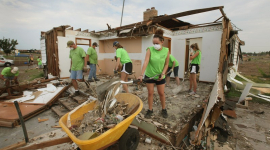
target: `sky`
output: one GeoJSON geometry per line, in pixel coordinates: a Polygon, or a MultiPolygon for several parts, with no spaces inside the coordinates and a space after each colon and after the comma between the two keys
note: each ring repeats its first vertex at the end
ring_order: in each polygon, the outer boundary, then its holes
{"type": "MultiPolygon", "coordinates": [[[[0,0],[0,38],[6,38],[17,39],[19,44],[16,48],[19,49],[40,49],[40,32],[49,30],[60,25],[69,25],[74,27],[74,29],[80,28],[83,30],[87,29],[98,31],[107,29],[107,22],[112,28],[120,26],[120,24],[123,0],[0,0]]],[[[247,52],[253,52],[270,51],[270,8],[269,10],[270,0],[195,0],[125,0],[125,3],[123,19],[123,25],[129,24],[141,21],[143,20],[143,12],[148,8],[155,7],[158,11],[158,15],[168,14],[168,15],[185,11],[196,9],[220,6],[224,6],[224,11],[233,24],[234,24],[243,31],[239,31],[239,36],[241,40],[245,41],[246,45],[242,47],[242,51],[247,52]]],[[[189,22],[193,24],[212,22],[221,16],[219,9],[214,11],[201,14],[177,18],[183,21],[189,22]]]]}

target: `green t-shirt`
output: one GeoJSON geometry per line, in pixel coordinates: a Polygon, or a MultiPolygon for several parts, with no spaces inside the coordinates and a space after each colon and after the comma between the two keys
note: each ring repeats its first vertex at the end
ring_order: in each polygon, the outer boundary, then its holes
{"type": "Polygon", "coordinates": [[[201,52],[202,51],[198,50],[194,53],[195,55],[197,51],[198,52],[200,53],[197,55],[198,56],[194,58],[191,62],[191,64],[196,64],[200,65],[201,61],[201,52]]]}
{"type": "MultiPolygon", "coordinates": [[[[169,49],[165,47],[161,48],[163,49],[159,51],[154,49],[154,47],[149,47],[147,50],[149,49],[151,53],[150,56],[149,62],[146,69],[145,74],[147,76],[151,78],[152,77],[158,74],[161,74],[164,68],[164,67],[168,53],[169,49]]],[[[160,77],[158,76],[153,79],[157,79],[160,77]]]]}
{"type": "Polygon", "coordinates": [[[70,50],[70,53],[69,58],[71,58],[72,64],[71,70],[74,71],[83,70],[84,64],[84,57],[86,56],[85,52],[82,48],[77,46],[77,48],[73,50],[70,50]]]}
{"type": "Polygon", "coordinates": [[[120,58],[121,65],[122,64],[123,64],[127,63],[132,62],[126,50],[122,48],[118,48],[116,51],[116,57],[119,58],[120,58]]]}
{"type": "Polygon", "coordinates": [[[38,58],[37,61],[38,61],[38,65],[42,65],[42,62],[40,58],[38,58]]]}
{"type": "Polygon", "coordinates": [[[11,71],[11,67],[6,67],[2,70],[1,75],[9,77],[18,76],[19,75],[19,71],[17,71],[14,75],[11,71]]]}
{"type": "Polygon", "coordinates": [[[179,64],[175,57],[172,55],[170,55],[169,63],[169,67],[172,67],[173,65],[174,60],[175,62],[175,66],[174,67],[180,66],[179,65],[179,64]]]}
{"type": "Polygon", "coordinates": [[[89,47],[86,54],[90,56],[89,57],[90,64],[97,64],[98,63],[98,59],[96,50],[92,47],[89,47]]]}

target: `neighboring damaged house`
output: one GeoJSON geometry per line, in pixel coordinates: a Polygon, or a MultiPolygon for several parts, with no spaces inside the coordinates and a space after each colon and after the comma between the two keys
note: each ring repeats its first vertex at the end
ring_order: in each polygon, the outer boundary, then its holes
{"type": "MultiPolygon", "coordinates": [[[[55,76],[66,77],[70,76],[69,69],[70,62],[69,55],[69,50],[66,46],[67,41],[71,40],[75,41],[77,45],[90,45],[94,42],[98,42],[99,46],[97,49],[99,66],[103,70],[98,74],[107,74],[112,75],[115,64],[114,58],[115,54],[115,50],[112,46],[114,41],[119,41],[128,52],[133,62],[133,71],[136,71],[135,76],[140,75],[147,48],[153,45],[152,40],[155,30],[159,28],[163,29],[165,32],[164,36],[165,36],[164,46],[169,48],[171,53],[179,62],[179,77],[184,78],[185,74],[188,70],[190,61],[189,62],[190,45],[197,42],[202,52],[202,57],[200,67],[200,72],[199,81],[210,82],[215,82],[219,70],[226,78],[228,70],[228,63],[233,63],[237,72],[238,60],[241,55],[241,51],[239,51],[240,45],[244,45],[237,35],[237,33],[224,12],[223,11],[223,6],[207,8],[188,11],[170,15],[164,15],[158,16],[158,11],[153,7],[144,12],[144,19],[143,21],[115,28],[111,28],[107,23],[108,30],[100,31],[98,32],[85,30],[81,31],[81,29],[73,30],[73,27],[65,26],[56,27],[51,30],[46,32],[42,32],[41,39],[45,39],[48,72],[55,76]],[[179,20],[178,18],[186,16],[193,15],[214,10],[219,10],[223,16],[209,23],[197,24],[193,24],[179,20]]],[[[224,82],[227,81],[225,77],[224,82]]]]}

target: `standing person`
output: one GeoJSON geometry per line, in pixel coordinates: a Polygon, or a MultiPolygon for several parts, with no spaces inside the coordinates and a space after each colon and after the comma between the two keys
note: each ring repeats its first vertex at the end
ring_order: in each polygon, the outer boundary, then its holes
{"type": "Polygon", "coordinates": [[[29,63],[29,67],[31,65],[33,65],[33,59],[34,61],[33,56],[31,53],[28,58],[29,63]]]}
{"type": "Polygon", "coordinates": [[[145,73],[144,79],[148,79],[158,74],[160,74],[161,75],[154,78],[155,79],[146,80],[146,84],[148,91],[148,102],[149,108],[145,116],[147,118],[151,118],[153,111],[152,104],[153,106],[153,100],[154,88],[155,84],[156,84],[161,103],[162,107],[161,115],[165,118],[169,117],[168,116],[165,104],[165,95],[164,91],[165,87],[165,74],[168,68],[169,60],[169,56],[170,56],[168,48],[162,46],[164,42],[164,38],[163,35],[164,31],[160,29],[157,29],[153,38],[153,46],[148,48],[146,54],[144,63],[142,68],[142,72],[139,78],[141,81],[145,73]]]}
{"type": "Polygon", "coordinates": [[[37,60],[38,64],[38,69],[42,69],[42,60],[41,60],[39,55],[37,60]]]}
{"type": "Polygon", "coordinates": [[[179,64],[178,62],[173,55],[170,54],[169,63],[168,71],[166,72],[172,71],[169,73],[167,74],[166,79],[166,83],[168,87],[170,83],[170,78],[171,72],[175,72],[174,73],[175,79],[178,86],[180,85],[180,81],[178,76],[179,64]]]}
{"type": "Polygon", "coordinates": [[[6,81],[9,80],[14,80],[15,83],[18,84],[20,83],[18,82],[17,78],[19,74],[18,67],[12,67],[14,68],[9,67],[5,67],[2,71],[0,76],[0,80],[1,79],[6,83],[4,84],[8,87],[10,83],[6,81]]]}
{"type": "MultiPolygon", "coordinates": [[[[86,59],[84,60],[87,61],[89,61],[90,72],[88,77],[88,81],[90,82],[94,82],[95,79],[95,81],[99,81],[101,80],[97,79],[96,74],[96,66],[98,63],[98,58],[96,50],[97,45],[98,46],[96,42],[95,41],[92,45],[92,47],[89,47],[86,54],[86,59]],[[94,80],[92,79],[93,77],[94,79],[94,80]]],[[[85,62],[85,68],[87,64],[86,62],[85,62]]]]}
{"type": "MultiPolygon", "coordinates": [[[[117,60],[116,65],[114,70],[116,74],[120,63],[120,61],[122,65],[121,74],[121,80],[127,82],[128,80],[128,76],[133,73],[132,72],[133,67],[132,62],[127,52],[123,47],[123,46],[120,45],[119,42],[115,41],[113,44],[114,49],[115,47],[117,60]]],[[[123,89],[124,89],[127,94],[128,92],[128,86],[127,84],[123,84],[123,89]]]]}
{"type": "Polygon", "coordinates": [[[68,41],[67,43],[67,47],[70,48],[70,53],[69,58],[71,59],[70,70],[71,74],[70,78],[72,79],[72,83],[75,90],[75,94],[73,95],[79,95],[78,85],[77,81],[82,82],[84,81],[83,76],[83,69],[88,69],[83,67],[87,65],[85,65],[85,57],[86,55],[84,51],[81,47],[79,47],[72,41],[68,41]]]}
{"type": "Polygon", "coordinates": [[[189,78],[190,82],[190,86],[189,91],[188,91],[190,95],[195,95],[197,91],[197,87],[196,74],[197,74],[199,70],[199,66],[201,62],[201,51],[200,51],[197,43],[195,43],[191,45],[192,50],[193,48],[194,54],[192,55],[190,55],[190,60],[192,60],[191,63],[190,72],[190,76],[189,78]],[[193,86],[193,90],[192,92],[192,88],[193,86]]]}

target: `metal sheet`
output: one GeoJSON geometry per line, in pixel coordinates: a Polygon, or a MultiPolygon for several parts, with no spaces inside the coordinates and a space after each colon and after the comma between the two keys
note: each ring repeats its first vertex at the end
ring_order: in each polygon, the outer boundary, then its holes
{"type": "Polygon", "coordinates": [[[239,99],[238,103],[239,103],[244,100],[245,100],[245,99],[248,95],[251,88],[253,84],[254,83],[247,83],[239,99]]]}

